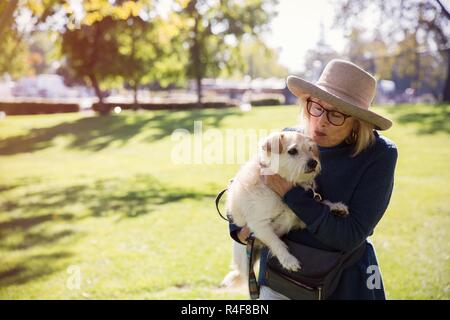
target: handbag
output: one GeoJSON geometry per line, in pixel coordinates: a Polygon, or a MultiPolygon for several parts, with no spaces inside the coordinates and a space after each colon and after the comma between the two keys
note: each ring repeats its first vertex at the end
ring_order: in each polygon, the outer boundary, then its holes
{"type": "Polygon", "coordinates": [[[264,278],[268,286],[272,289],[294,300],[319,300],[326,299],[333,293],[337,286],[344,270],[358,261],[364,253],[366,248],[366,240],[356,248],[348,252],[338,251],[329,251],[311,247],[283,238],[283,241],[287,244],[289,252],[297,258],[302,264],[302,268],[294,272],[284,269],[275,256],[268,257],[264,278]]]}

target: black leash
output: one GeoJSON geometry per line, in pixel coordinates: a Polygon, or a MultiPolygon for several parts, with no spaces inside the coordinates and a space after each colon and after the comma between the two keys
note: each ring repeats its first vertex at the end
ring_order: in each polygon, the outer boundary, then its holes
{"type": "MultiPolygon", "coordinates": [[[[232,221],[231,217],[227,214],[227,218],[225,218],[222,214],[219,209],[219,202],[222,196],[228,189],[227,187],[226,189],[222,190],[217,196],[215,200],[216,208],[217,211],[222,219],[228,222],[232,223],[232,221]]],[[[234,179],[230,179],[228,186],[232,183],[234,179]]]]}
{"type": "MultiPolygon", "coordinates": [[[[253,301],[259,298],[260,288],[255,275],[253,268],[255,262],[254,247],[255,238],[253,233],[251,233],[246,240],[247,244],[246,245],[246,252],[249,265],[249,277],[248,281],[249,289],[250,296],[253,301]]],[[[222,219],[231,223],[230,219],[225,218],[222,214],[219,209],[219,204],[220,200],[223,195],[228,189],[226,188],[219,193],[215,199],[216,209],[222,219]]],[[[229,181],[232,182],[233,180],[229,181]]]]}
{"type": "Polygon", "coordinates": [[[215,202],[217,211],[222,219],[226,221],[230,222],[230,220],[224,217],[220,211],[219,208],[219,202],[222,196],[227,190],[227,188],[223,190],[217,195],[215,202]]]}
{"type": "Polygon", "coordinates": [[[246,240],[247,241],[246,248],[246,252],[249,265],[248,283],[249,289],[249,293],[252,300],[256,300],[259,298],[260,292],[260,287],[257,281],[255,273],[253,267],[255,263],[256,258],[254,250],[254,243],[256,238],[255,238],[253,233],[251,233],[246,240]]]}

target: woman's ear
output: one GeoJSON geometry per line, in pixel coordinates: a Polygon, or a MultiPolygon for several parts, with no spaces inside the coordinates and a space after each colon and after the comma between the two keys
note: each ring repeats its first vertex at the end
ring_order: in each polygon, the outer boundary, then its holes
{"type": "Polygon", "coordinates": [[[357,119],[355,119],[354,122],[353,126],[352,131],[353,132],[357,133],[359,131],[360,127],[360,125],[361,125],[359,120],[357,119]]]}
{"type": "Polygon", "coordinates": [[[349,135],[346,139],[346,142],[350,144],[353,144],[357,142],[358,134],[360,126],[360,122],[358,119],[354,119],[354,122],[351,130],[349,135]]]}

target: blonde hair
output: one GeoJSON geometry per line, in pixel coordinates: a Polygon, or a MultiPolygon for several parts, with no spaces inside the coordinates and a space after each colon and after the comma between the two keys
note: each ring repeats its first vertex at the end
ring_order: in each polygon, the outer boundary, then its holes
{"type": "MultiPolygon", "coordinates": [[[[358,118],[354,118],[355,120],[355,125],[349,136],[345,140],[346,143],[354,145],[353,150],[351,157],[354,157],[360,153],[365,149],[369,147],[375,143],[375,137],[374,132],[375,126],[372,124],[358,118]]],[[[300,124],[304,130],[306,134],[309,134],[309,115],[306,109],[306,99],[299,98],[300,112],[300,124]]]]}

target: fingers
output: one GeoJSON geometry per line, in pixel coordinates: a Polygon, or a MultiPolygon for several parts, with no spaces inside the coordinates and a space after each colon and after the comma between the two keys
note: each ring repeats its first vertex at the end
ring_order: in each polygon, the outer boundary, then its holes
{"type": "Polygon", "coordinates": [[[241,241],[241,242],[245,243],[249,235],[250,235],[251,231],[247,226],[244,226],[239,232],[238,237],[241,241]]]}
{"type": "Polygon", "coordinates": [[[250,235],[251,231],[246,225],[241,231],[243,236],[246,238],[250,235]]]}

